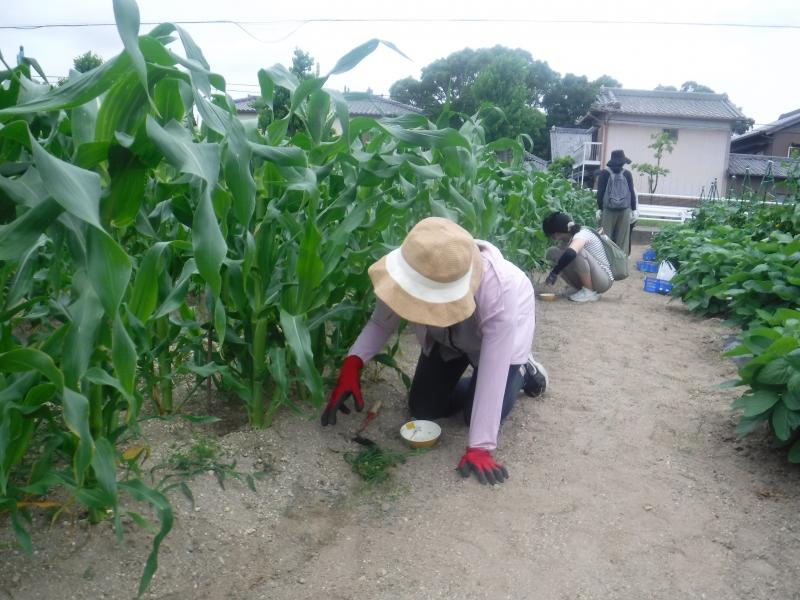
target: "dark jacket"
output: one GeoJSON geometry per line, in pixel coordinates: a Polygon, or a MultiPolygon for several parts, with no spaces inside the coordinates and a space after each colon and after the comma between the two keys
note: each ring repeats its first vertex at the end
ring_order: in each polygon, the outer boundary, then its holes
{"type": "MultiPolygon", "coordinates": [[[[606,188],[610,176],[608,169],[604,168],[599,172],[597,188],[597,205],[599,210],[603,209],[602,203],[606,188]]],[[[632,178],[631,172],[620,167],[611,168],[614,173],[619,173],[621,169],[628,184],[631,196],[631,210],[636,210],[637,206],[637,200],[632,178]]]]}

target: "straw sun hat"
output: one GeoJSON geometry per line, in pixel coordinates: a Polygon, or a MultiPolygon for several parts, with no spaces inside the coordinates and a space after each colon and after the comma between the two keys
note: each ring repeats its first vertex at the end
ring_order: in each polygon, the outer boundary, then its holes
{"type": "Polygon", "coordinates": [[[430,217],[418,222],[407,235],[401,246],[375,262],[368,271],[377,296],[397,314],[410,322],[440,327],[446,327],[467,319],[475,310],[474,294],[480,283],[482,275],[482,259],[474,239],[465,229],[444,218],[430,217]]]}

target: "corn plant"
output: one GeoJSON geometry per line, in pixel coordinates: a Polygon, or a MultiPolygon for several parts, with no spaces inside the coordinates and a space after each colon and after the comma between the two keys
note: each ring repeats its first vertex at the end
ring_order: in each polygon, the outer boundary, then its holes
{"type": "MultiPolygon", "coordinates": [[[[143,482],[133,464],[142,453],[120,450],[139,434],[138,424],[146,401],[155,415],[175,412],[175,377],[210,381],[241,399],[253,427],[268,426],[281,405],[300,412],[322,404],[325,371],[341,359],[368,317],[373,298],[366,269],[375,259],[398,245],[415,221],[430,214],[445,215],[494,243],[521,266],[531,268],[541,260],[540,218],[550,210],[592,211],[592,197],[552,174],[529,173],[522,164],[523,140],[500,140],[486,145],[480,114],[466,119],[458,132],[416,115],[395,119],[349,118],[343,97],[323,88],[329,76],[350,70],[382,42],[373,39],[345,55],[326,76],[299,81],[280,64],[260,71],[261,104],[270,111],[276,90],[283,87],[290,97],[289,113],[259,129],[239,122],[221,76],[213,72],[189,34],[177,25],[163,24],[140,36],[138,8],[133,0],[113,0],[123,51],[92,71],[72,76],[58,88],[31,82],[29,63],[0,72],[0,458],[0,511],[7,512],[22,547],[31,551],[24,520],[30,508],[50,506],[63,511],[82,504],[95,522],[112,513],[120,536],[122,516],[144,522],[129,499],[151,504],[161,524],[140,581],[140,593],[146,589],[156,569],[159,545],[173,524],[167,497],[143,482]],[[497,159],[500,150],[512,153],[511,162],[497,159]]],[[[378,359],[392,367],[396,345],[378,359]]]]}

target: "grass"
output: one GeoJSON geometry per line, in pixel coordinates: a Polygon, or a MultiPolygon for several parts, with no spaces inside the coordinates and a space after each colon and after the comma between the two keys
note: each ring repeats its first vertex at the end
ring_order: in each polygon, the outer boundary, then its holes
{"type": "Polygon", "coordinates": [[[194,498],[188,483],[196,476],[203,473],[213,473],[222,489],[225,489],[225,481],[228,477],[244,482],[252,491],[256,493],[255,480],[262,478],[267,474],[263,471],[256,471],[250,474],[236,470],[236,461],[226,462],[222,459],[222,451],[217,441],[206,437],[199,437],[194,439],[192,443],[176,451],[164,461],[154,466],[150,471],[151,480],[155,483],[156,475],[159,471],[163,473],[155,487],[164,493],[177,487],[186,496],[194,508],[194,498]]]}
{"type": "Polygon", "coordinates": [[[386,481],[390,476],[390,469],[399,464],[405,463],[406,459],[406,455],[402,453],[398,453],[385,450],[375,445],[364,448],[357,453],[346,453],[344,457],[354,472],[364,481],[371,484],[376,484],[386,481]]]}

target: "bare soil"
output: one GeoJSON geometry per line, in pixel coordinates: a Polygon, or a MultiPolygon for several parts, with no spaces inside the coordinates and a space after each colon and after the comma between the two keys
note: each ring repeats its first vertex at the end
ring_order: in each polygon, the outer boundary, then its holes
{"type": "MultiPolygon", "coordinates": [[[[366,486],[352,472],[342,455],[360,449],[349,440],[361,418],[343,416],[336,427],[321,428],[315,414],[305,419],[284,411],[273,428],[257,432],[244,425],[241,411],[218,397],[196,403],[195,411],[222,414],[226,419],[212,426],[150,421],[144,427],[153,451],[146,468],[196,439],[210,436],[219,439],[222,459],[236,459],[239,472],[269,471],[253,493],[244,483],[228,480],[224,491],[210,473],[191,481],[196,507],[178,491],[171,492],[176,524],[162,546],[159,571],[145,597],[163,599],[552,599],[556,600],[623,599],[800,599],[800,468],[787,464],[784,451],[770,449],[765,431],[737,439],[729,404],[740,392],[714,387],[735,375],[734,365],[720,355],[726,330],[719,321],[694,318],[679,302],[642,291],[642,276],[635,271],[629,279],[615,284],[600,302],[578,305],[565,300],[538,304],[535,350],[550,371],[551,385],[542,399],[521,398],[503,427],[498,455],[512,476],[503,486],[481,486],[474,478],[463,480],[454,469],[466,445],[466,431],[458,420],[444,421],[442,442],[429,452],[410,456],[386,484],[366,486]]],[[[26,558],[15,545],[7,521],[0,524],[0,600],[134,598],[151,535],[128,522],[123,546],[116,542],[110,522],[91,527],[79,514],[63,515],[52,525],[42,513],[33,522],[34,557],[26,558]]],[[[385,408],[366,434],[385,448],[404,451],[397,431],[406,418],[405,392],[395,373],[370,369],[364,382],[367,402],[383,399],[385,408]]],[[[419,351],[412,337],[404,336],[401,362],[411,375],[419,351]]]]}

